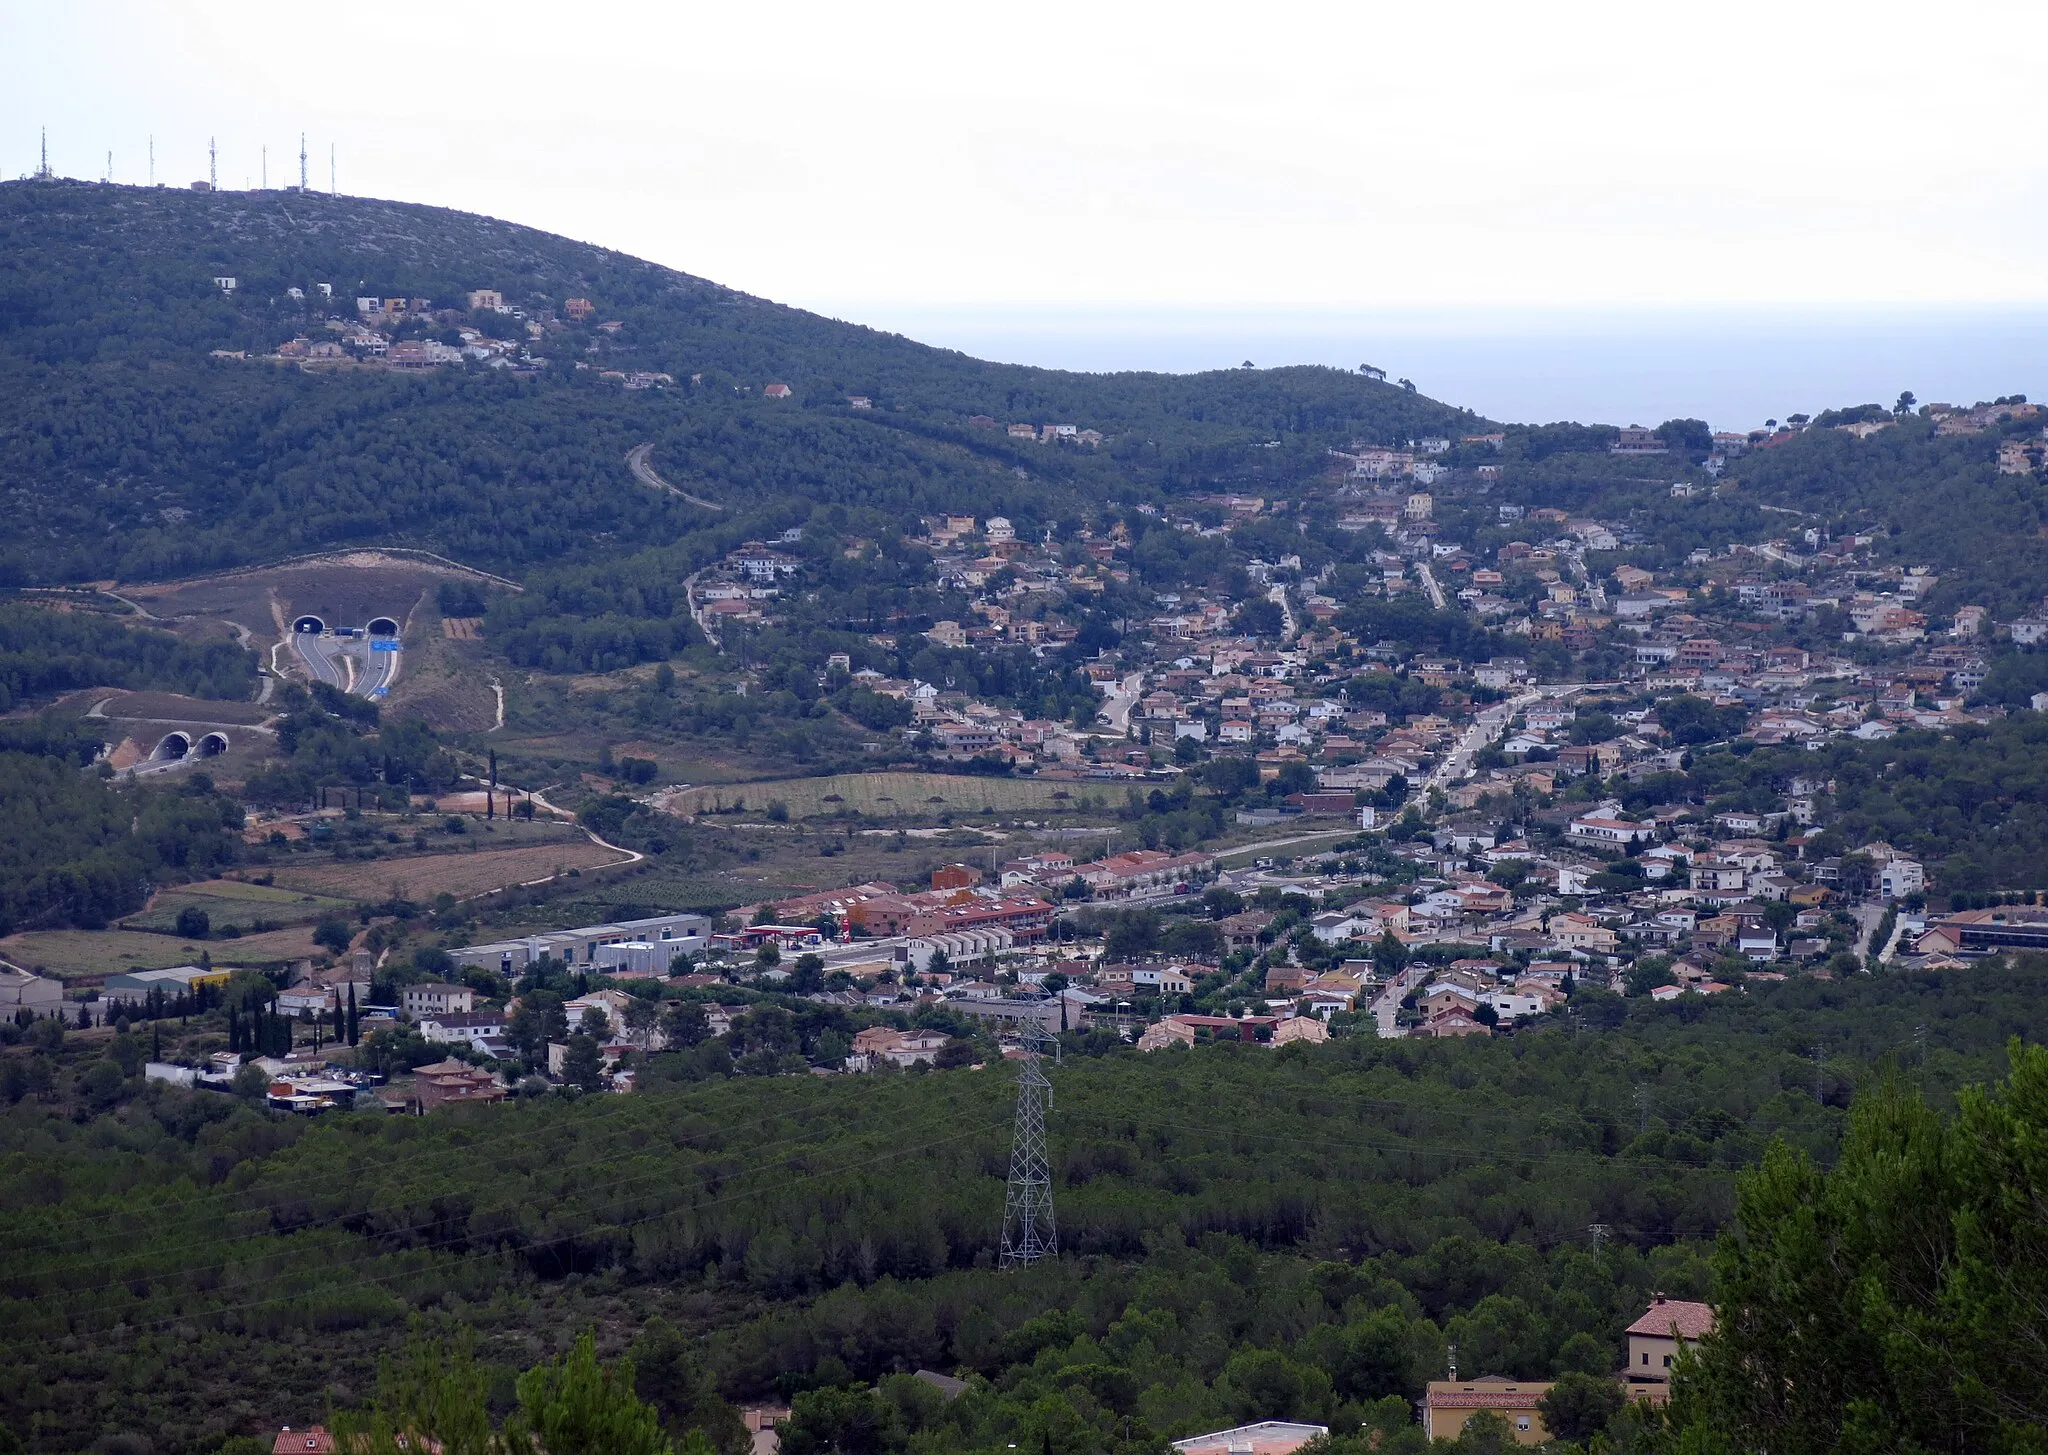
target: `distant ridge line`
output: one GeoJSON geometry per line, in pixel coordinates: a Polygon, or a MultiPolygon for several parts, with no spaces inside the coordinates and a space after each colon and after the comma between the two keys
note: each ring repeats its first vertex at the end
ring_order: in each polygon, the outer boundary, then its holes
{"type": "Polygon", "coordinates": [[[354,546],[304,553],[168,581],[147,580],[114,584],[165,586],[245,575],[304,563],[337,562],[351,555],[382,555],[426,561],[520,592],[526,588],[519,582],[422,549],[394,546],[354,546]]]}

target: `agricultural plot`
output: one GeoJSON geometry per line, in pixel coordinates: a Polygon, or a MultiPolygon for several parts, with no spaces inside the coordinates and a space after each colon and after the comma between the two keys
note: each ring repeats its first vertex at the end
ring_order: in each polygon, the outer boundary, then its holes
{"type": "Polygon", "coordinates": [[[197,963],[204,953],[218,966],[260,966],[309,957],[319,952],[310,937],[310,926],[299,926],[265,934],[201,941],[131,930],[82,931],[78,930],[27,931],[0,939],[0,954],[15,964],[36,968],[71,985],[95,986],[111,974],[197,963]]]}
{"type": "Polygon", "coordinates": [[[630,860],[581,838],[508,849],[453,854],[414,856],[281,868],[275,872],[278,882],[290,888],[358,900],[380,901],[392,897],[394,889],[413,902],[426,904],[445,892],[461,899],[543,879],[573,869],[585,871],[630,860]]]}
{"type": "Polygon", "coordinates": [[[683,815],[729,811],[739,804],[744,811],[759,812],[779,801],[793,819],[857,812],[868,817],[930,819],[946,814],[1035,811],[1045,813],[1072,811],[1107,800],[1105,787],[1071,782],[903,772],[882,772],[722,785],[682,790],[667,797],[666,808],[683,815]]]}
{"type": "Polygon", "coordinates": [[[159,891],[142,913],[124,919],[122,927],[167,932],[175,927],[180,912],[192,907],[206,912],[214,935],[231,927],[245,932],[260,924],[275,928],[312,923],[326,916],[353,912],[351,901],[281,887],[228,880],[212,880],[159,891]]]}

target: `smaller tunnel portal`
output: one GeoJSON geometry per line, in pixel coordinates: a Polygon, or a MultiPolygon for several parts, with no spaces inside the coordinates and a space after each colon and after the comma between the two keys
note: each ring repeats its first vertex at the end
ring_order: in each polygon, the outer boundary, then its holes
{"type": "Polygon", "coordinates": [[[293,623],[293,632],[305,634],[320,634],[326,630],[326,623],[319,616],[307,615],[297,618],[293,623]]]}
{"type": "Polygon", "coordinates": [[[206,758],[218,756],[227,752],[231,743],[225,733],[216,731],[208,733],[200,738],[196,746],[197,757],[206,758]]]}
{"type": "Polygon", "coordinates": [[[166,735],[157,745],[151,756],[153,760],[163,762],[178,761],[184,759],[192,750],[192,740],[186,733],[174,731],[166,735]]]}
{"type": "Polygon", "coordinates": [[[378,617],[369,621],[367,629],[369,634],[374,637],[395,637],[399,635],[399,625],[394,619],[387,617],[378,617]]]}

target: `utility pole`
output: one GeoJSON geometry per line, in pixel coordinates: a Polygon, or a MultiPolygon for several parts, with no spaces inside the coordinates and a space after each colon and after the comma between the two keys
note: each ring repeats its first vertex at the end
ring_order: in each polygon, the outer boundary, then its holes
{"type": "Polygon", "coordinates": [[[1596,1250],[1602,1248],[1610,1231],[1609,1225],[1597,1222],[1589,1225],[1589,1232],[1596,1250]]]}
{"type": "Polygon", "coordinates": [[[1059,1045],[1046,1028],[1033,1021],[1025,1026],[1022,1039],[1023,1057],[1020,1062],[1012,1150],[999,1255],[999,1269],[1010,1270],[1025,1267],[1044,1257],[1057,1256],[1058,1246],[1044,1118],[1051,1103],[1051,1085],[1042,1065],[1042,1055],[1049,1048],[1057,1059],[1059,1045]]]}

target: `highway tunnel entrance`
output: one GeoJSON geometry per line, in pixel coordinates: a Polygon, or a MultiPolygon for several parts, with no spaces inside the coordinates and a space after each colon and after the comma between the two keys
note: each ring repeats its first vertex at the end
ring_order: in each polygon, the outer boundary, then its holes
{"type": "Polygon", "coordinates": [[[297,617],[293,623],[293,631],[302,634],[320,634],[325,632],[326,624],[320,617],[311,615],[297,617]]]}
{"type": "Polygon", "coordinates": [[[198,757],[207,758],[218,756],[227,752],[230,746],[230,740],[224,732],[214,731],[206,734],[199,739],[195,750],[198,757]]]}
{"type": "Polygon", "coordinates": [[[371,620],[367,628],[369,635],[373,637],[397,637],[400,631],[399,625],[394,619],[387,617],[379,617],[371,620]]]}
{"type": "Polygon", "coordinates": [[[185,732],[173,731],[160,740],[151,754],[152,761],[163,762],[181,761],[192,752],[192,739],[185,732]]]}

